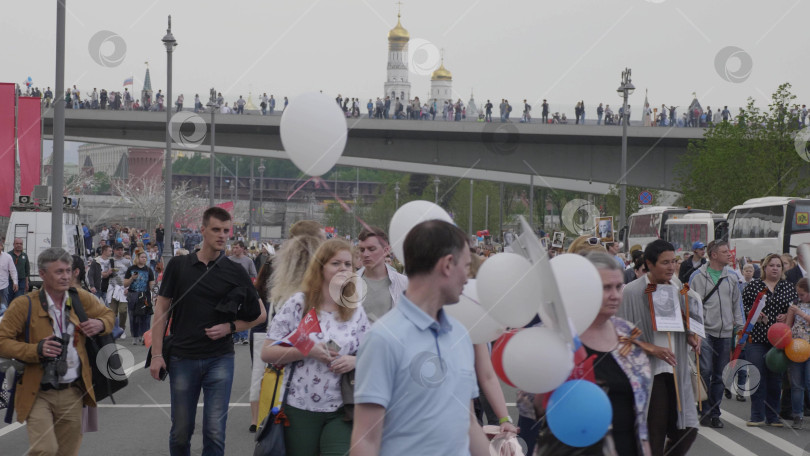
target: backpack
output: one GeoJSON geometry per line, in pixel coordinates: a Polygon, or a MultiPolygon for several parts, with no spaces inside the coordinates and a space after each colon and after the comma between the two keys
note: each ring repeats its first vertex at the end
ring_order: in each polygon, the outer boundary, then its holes
{"type": "Polygon", "coordinates": [[[510,112],[512,111],[512,106],[510,105],[507,106],[507,111],[510,112]]]}
{"type": "Polygon", "coordinates": [[[531,111],[532,108],[530,104],[529,106],[527,103],[526,107],[527,111],[531,111]]]}

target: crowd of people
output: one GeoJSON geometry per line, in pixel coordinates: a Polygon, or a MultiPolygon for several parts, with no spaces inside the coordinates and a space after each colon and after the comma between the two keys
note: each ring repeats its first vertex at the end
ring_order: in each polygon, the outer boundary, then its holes
{"type": "MultiPolygon", "coordinates": [[[[757,263],[743,257],[736,263],[726,241],[696,242],[688,254],[678,253],[667,241],[657,240],[625,256],[618,242],[602,243],[597,237],[581,236],[572,242],[566,252],[585,256],[600,274],[603,293],[599,314],[579,338],[582,344],[574,374],[605,387],[614,413],[609,434],[587,449],[569,447],[554,436],[545,419],[546,395],[518,392],[518,422],[512,422],[490,356],[491,344],[471,344],[465,329],[441,309],[458,301],[462,288],[488,257],[510,249],[511,232],[504,233],[504,246],[473,240],[455,226],[435,220],[418,224],[405,238],[403,259],[395,258],[384,230],[366,225],[355,242],[328,237],[320,223],[297,221],[283,245],[252,249],[234,235],[230,213],[217,207],[205,211],[200,229],[179,237],[176,255],[164,268],[160,256],[165,234],[115,225],[84,233],[100,239],[91,262],[53,247],[40,254],[36,266],[43,281],[43,292],[27,295],[50,310],[38,316],[30,343],[22,342],[28,303],[22,298],[31,266],[16,239],[13,252],[0,254],[0,279],[14,302],[0,322],[0,356],[17,357],[42,375],[41,360],[58,359],[64,346],[52,336],[69,334],[75,324],[80,338],[104,332],[126,340],[126,325],[133,343],[142,345],[145,331],[163,335],[171,321],[170,338],[153,337],[148,368],[155,380],[170,376],[171,405],[170,454],[188,454],[199,393],[204,392],[203,448],[207,454],[224,454],[227,409],[234,374],[234,344],[250,344],[250,433],[261,424],[262,379],[269,373],[285,381],[276,383],[278,403],[283,396],[284,435],[288,455],[399,454],[406,451],[439,454],[490,454],[484,430],[507,439],[520,435],[532,454],[607,454],[635,455],[687,454],[702,426],[722,429],[721,404],[724,399],[750,400],[749,426],[783,427],[787,418],[794,429],[802,429],[810,377],[807,362],[791,364],[788,375],[772,371],[765,357],[771,348],[767,329],[776,322],[788,323],[796,338],[810,339],[810,289],[801,258],[773,253],[757,263]],[[747,317],[761,295],[767,299],[741,355],[762,377],[759,387],[747,392],[745,370],[730,384],[722,378],[747,317]],[[413,371],[414,360],[426,354],[437,358],[443,381],[429,384],[413,371]],[[70,309],[67,287],[81,288],[79,298],[93,321],[88,324],[63,318],[70,309]],[[318,328],[304,344],[292,336],[314,320],[318,328]],[[693,365],[699,365],[705,395],[692,388],[693,365]],[[666,332],[668,308],[683,331],[666,332]],[[35,356],[27,354],[29,344],[37,345],[35,356]]],[[[67,349],[67,366],[54,385],[45,386],[26,368],[25,391],[35,395],[17,404],[18,420],[28,422],[29,436],[51,445],[78,448],[82,438],[69,435],[76,408],[51,409],[47,401],[86,393],[85,405],[96,405],[87,383],[83,348],[67,349]]],[[[538,317],[528,326],[543,325],[538,317]]],[[[563,252],[549,248],[550,257],[563,252]]]]}
{"type": "MultiPolygon", "coordinates": [[[[519,123],[566,124],[585,125],[587,108],[584,100],[578,101],[573,108],[574,116],[573,123],[564,111],[552,111],[546,98],[542,100],[539,119],[532,118],[532,106],[524,99],[521,106],[514,106],[505,98],[496,106],[489,100],[468,119],[467,112],[468,108],[462,100],[429,100],[424,102],[418,97],[408,100],[386,96],[369,99],[365,106],[368,118],[383,119],[433,120],[439,118],[444,121],[467,121],[492,122],[493,111],[497,109],[500,122],[511,122],[513,108],[520,109],[519,123]]],[[[660,109],[646,103],[643,109],[641,123],[630,120],[633,111],[628,103],[626,114],[622,105],[615,109],[608,104],[599,103],[588,117],[594,125],[622,125],[625,118],[631,124],[647,126],[705,128],[721,122],[736,122],[736,116],[743,113],[742,107],[735,116],[727,105],[722,108],[702,107],[695,98],[687,107],[662,104],[660,109]]],[[[75,85],[66,91],[64,95],[67,109],[137,110],[150,111],[164,111],[168,109],[162,89],[152,96],[135,97],[125,87],[124,92],[93,88],[92,92],[84,95],[75,85]]],[[[194,95],[193,112],[201,113],[214,108],[221,114],[245,114],[246,101],[241,94],[231,102],[226,101],[223,94],[212,89],[208,101],[204,103],[199,94],[194,95]]],[[[274,94],[263,93],[259,98],[259,112],[263,115],[273,115],[284,110],[289,104],[288,98],[284,96],[278,111],[274,94]]],[[[362,102],[356,97],[349,98],[338,94],[335,101],[348,118],[361,118],[362,102]]],[[[29,87],[24,91],[17,85],[18,96],[36,96],[42,98],[46,108],[52,104],[54,95],[49,86],[43,91],[36,87],[29,87]]],[[[791,112],[799,121],[800,127],[805,127],[808,114],[806,105],[791,107],[791,112]]],[[[185,96],[181,93],[174,102],[174,110],[179,111],[184,109],[185,96]]]]}

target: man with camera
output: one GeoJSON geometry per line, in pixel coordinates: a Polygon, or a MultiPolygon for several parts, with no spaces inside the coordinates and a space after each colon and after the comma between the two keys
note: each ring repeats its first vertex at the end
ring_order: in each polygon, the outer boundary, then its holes
{"type": "Polygon", "coordinates": [[[88,317],[86,322],[79,321],[68,293],[71,281],[72,256],[62,248],[49,248],[38,255],[37,264],[43,283],[42,290],[14,299],[0,324],[0,357],[13,358],[25,363],[24,374],[15,394],[15,408],[19,422],[27,422],[30,447],[28,455],[78,454],[81,441],[82,405],[96,407],[92,383],[92,368],[85,349],[85,338],[111,331],[114,324],[114,314],[89,293],[78,289],[78,297],[88,317]]]}

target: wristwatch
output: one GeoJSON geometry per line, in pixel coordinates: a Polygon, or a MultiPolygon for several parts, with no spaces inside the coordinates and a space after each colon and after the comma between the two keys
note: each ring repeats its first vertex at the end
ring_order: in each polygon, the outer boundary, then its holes
{"type": "Polygon", "coordinates": [[[229,322],[231,333],[235,333],[236,331],[236,327],[235,322],[231,321],[232,322],[229,322]]]}

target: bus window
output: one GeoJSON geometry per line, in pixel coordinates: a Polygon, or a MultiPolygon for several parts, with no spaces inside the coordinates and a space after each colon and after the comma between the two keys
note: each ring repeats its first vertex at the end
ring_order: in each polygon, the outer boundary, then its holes
{"type": "Polygon", "coordinates": [[[659,214],[640,214],[632,217],[630,225],[629,237],[648,237],[659,238],[659,227],[661,215],[659,214]]]}
{"type": "Polygon", "coordinates": [[[781,206],[770,206],[768,207],[759,207],[741,210],[737,210],[734,219],[731,238],[777,238],[782,229],[782,225],[784,218],[784,208],[781,206]]]}
{"type": "Polygon", "coordinates": [[[694,242],[699,241],[706,243],[708,239],[707,224],[670,224],[667,228],[667,238],[668,242],[672,243],[676,251],[689,250],[694,242]]]}

